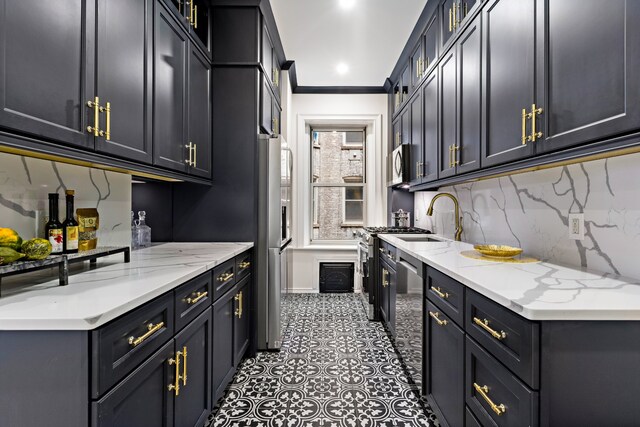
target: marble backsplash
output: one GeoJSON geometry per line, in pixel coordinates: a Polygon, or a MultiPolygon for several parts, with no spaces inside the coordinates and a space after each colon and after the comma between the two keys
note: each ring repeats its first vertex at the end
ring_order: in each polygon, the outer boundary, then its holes
{"type": "Polygon", "coordinates": [[[97,208],[100,215],[100,228],[98,232],[98,241],[101,246],[122,246],[130,244],[131,179],[130,175],[9,154],[0,153],[0,227],[14,228],[25,240],[44,233],[45,216],[48,216],[48,192],[59,192],[59,217],[62,222],[65,216],[65,189],[75,189],[75,208],[97,208]]]}
{"type": "MultiPolygon", "coordinates": [[[[636,260],[640,242],[640,153],[491,179],[441,188],[440,192],[450,192],[458,198],[462,211],[464,232],[462,240],[472,243],[497,243],[522,247],[525,253],[551,262],[586,268],[607,273],[619,274],[633,278],[640,278],[640,263],[636,260]],[[584,240],[569,240],[568,213],[583,213],[585,222],[584,240]]],[[[441,198],[435,204],[433,217],[427,217],[426,212],[432,197],[438,192],[415,192],[415,217],[416,225],[453,238],[454,231],[453,203],[449,199],[441,198]]]]}

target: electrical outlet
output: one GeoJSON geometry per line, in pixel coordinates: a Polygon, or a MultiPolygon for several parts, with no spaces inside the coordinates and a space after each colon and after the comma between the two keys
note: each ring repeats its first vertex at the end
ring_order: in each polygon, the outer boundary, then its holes
{"type": "Polygon", "coordinates": [[[569,238],[576,240],[584,240],[584,213],[576,213],[574,214],[569,214],[568,218],[569,226],[569,238]]]}

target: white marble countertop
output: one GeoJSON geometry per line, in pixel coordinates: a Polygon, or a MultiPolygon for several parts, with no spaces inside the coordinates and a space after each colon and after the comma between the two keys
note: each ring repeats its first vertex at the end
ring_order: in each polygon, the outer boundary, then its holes
{"type": "Polygon", "coordinates": [[[447,240],[440,242],[406,242],[393,235],[379,234],[378,237],[412,256],[450,276],[470,288],[530,320],[640,320],[640,281],[612,275],[558,265],[547,262],[520,264],[495,262],[471,259],[460,255],[461,251],[473,250],[473,245],[466,243],[447,240]]]}
{"type": "Polygon", "coordinates": [[[124,263],[122,253],[98,259],[96,269],[90,270],[87,263],[71,271],[68,286],[58,286],[57,276],[53,278],[50,270],[5,278],[2,285],[2,296],[0,300],[0,330],[89,330],[94,329],[180,285],[231,258],[253,247],[253,243],[166,243],[131,252],[131,263],[124,263]]]}

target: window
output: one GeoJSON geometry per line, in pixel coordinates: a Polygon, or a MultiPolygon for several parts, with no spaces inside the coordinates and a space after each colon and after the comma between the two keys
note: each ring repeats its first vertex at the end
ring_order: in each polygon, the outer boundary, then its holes
{"type": "Polygon", "coordinates": [[[311,211],[313,216],[312,221],[312,240],[352,240],[354,228],[359,228],[364,224],[365,204],[365,173],[366,169],[365,160],[365,129],[343,130],[324,130],[312,129],[311,145],[312,149],[311,164],[311,190],[313,207],[311,211]]]}

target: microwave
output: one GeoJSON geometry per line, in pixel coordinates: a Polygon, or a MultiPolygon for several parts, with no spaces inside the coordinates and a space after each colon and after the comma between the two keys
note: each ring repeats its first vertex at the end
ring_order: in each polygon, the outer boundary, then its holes
{"type": "Polygon", "coordinates": [[[404,184],[408,184],[410,180],[410,145],[406,144],[402,144],[393,150],[391,154],[388,158],[388,163],[389,177],[388,186],[394,186],[404,184]]]}

